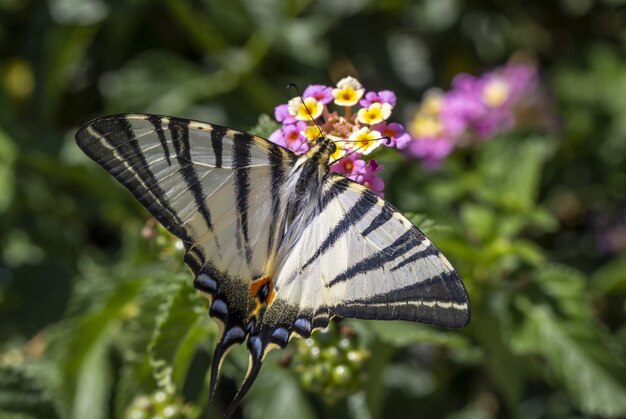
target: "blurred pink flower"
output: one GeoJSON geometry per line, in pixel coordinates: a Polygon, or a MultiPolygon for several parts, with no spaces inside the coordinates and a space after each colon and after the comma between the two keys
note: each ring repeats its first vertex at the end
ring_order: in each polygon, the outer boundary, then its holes
{"type": "Polygon", "coordinates": [[[511,63],[477,77],[467,74],[459,74],[453,79],[451,89],[446,92],[427,92],[420,107],[408,125],[412,140],[404,149],[409,155],[421,159],[428,167],[435,167],[458,146],[466,145],[476,141],[488,140],[499,134],[513,129],[522,123],[522,115],[529,115],[534,108],[536,125],[550,125],[550,112],[544,112],[547,108],[545,97],[540,87],[537,69],[529,64],[511,63]]]}

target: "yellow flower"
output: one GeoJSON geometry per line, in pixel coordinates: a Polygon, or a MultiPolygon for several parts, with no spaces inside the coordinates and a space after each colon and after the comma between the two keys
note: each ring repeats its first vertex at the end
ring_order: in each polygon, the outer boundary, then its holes
{"type": "Polygon", "coordinates": [[[302,132],[302,135],[308,139],[309,141],[314,142],[319,138],[323,136],[322,132],[320,130],[317,126],[313,125],[315,126],[309,126],[305,128],[302,132]]]}
{"type": "Polygon", "coordinates": [[[422,102],[421,111],[426,113],[430,115],[438,115],[441,111],[443,103],[443,96],[441,92],[436,90],[431,90],[425,94],[422,102]]]}
{"type": "Polygon", "coordinates": [[[374,125],[379,123],[389,118],[392,109],[390,103],[375,103],[377,102],[371,104],[368,108],[361,108],[358,112],[357,117],[359,121],[364,124],[374,125]]]}
{"type": "Polygon", "coordinates": [[[381,135],[379,131],[371,130],[367,127],[363,127],[358,130],[353,132],[348,139],[351,148],[361,154],[366,155],[381,145],[381,135]]]}
{"type": "Polygon", "coordinates": [[[500,78],[494,78],[493,80],[489,81],[483,90],[482,94],[482,98],[484,103],[491,107],[497,107],[502,105],[506,101],[508,97],[510,92],[510,88],[507,82],[500,78]]]}
{"type": "Polygon", "coordinates": [[[288,108],[290,115],[294,116],[297,120],[304,121],[309,121],[318,118],[322,114],[323,110],[323,104],[312,97],[304,98],[304,104],[299,96],[291,99],[288,103],[288,108]]]}
{"type": "Polygon", "coordinates": [[[412,136],[416,138],[419,137],[437,137],[441,134],[443,129],[441,124],[437,117],[435,118],[419,114],[410,122],[408,129],[412,136]]]}
{"type": "Polygon", "coordinates": [[[334,103],[339,106],[346,106],[346,107],[355,105],[361,98],[364,94],[365,90],[357,79],[349,76],[340,80],[337,84],[337,88],[333,89],[333,97],[335,98],[334,103]]]}

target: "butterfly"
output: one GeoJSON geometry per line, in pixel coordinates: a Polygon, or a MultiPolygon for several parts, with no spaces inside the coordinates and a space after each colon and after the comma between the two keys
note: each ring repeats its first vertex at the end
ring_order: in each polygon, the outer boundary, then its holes
{"type": "Polygon", "coordinates": [[[78,146],[126,187],[160,223],[184,244],[184,260],[194,276],[194,287],[210,301],[209,315],[219,322],[220,334],[212,360],[209,391],[213,401],[220,368],[229,349],[245,342],[250,355],[249,371],[224,416],[230,417],[257,376],[266,355],[273,348],[284,348],[293,336],[308,338],[314,329],[326,327],[333,316],[364,319],[417,321],[449,328],[463,327],[469,322],[470,310],[468,295],[455,269],[429,239],[392,205],[367,188],[329,170],[330,155],[335,151],[335,143],[322,135],[307,153],[300,156],[263,138],[217,125],[173,117],[142,114],[126,114],[98,118],[86,124],[75,134],[78,146]]]}

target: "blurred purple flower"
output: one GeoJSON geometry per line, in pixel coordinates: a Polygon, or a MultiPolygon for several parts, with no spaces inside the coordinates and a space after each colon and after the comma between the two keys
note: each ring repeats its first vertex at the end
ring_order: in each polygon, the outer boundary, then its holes
{"type": "Polygon", "coordinates": [[[467,74],[459,74],[453,79],[451,89],[445,93],[435,92],[427,92],[420,107],[408,125],[413,140],[404,148],[409,155],[421,159],[429,167],[435,167],[458,146],[466,145],[476,141],[491,139],[496,135],[510,130],[521,124],[521,115],[535,115],[533,122],[537,125],[550,125],[550,112],[544,112],[549,107],[540,88],[537,69],[529,64],[511,63],[477,77],[467,74]]]}

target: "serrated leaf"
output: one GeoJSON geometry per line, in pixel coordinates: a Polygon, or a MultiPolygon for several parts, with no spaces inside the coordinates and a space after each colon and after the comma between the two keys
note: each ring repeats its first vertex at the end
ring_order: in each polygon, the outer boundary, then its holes
{"type": "Polygon", "coordinates": [[[518,300],[519,307],[525,315],[522,327],[512,335],[511,345],[519,354],[535,354],[543,356],[551,373],[556,377],[569,394],[575,404],[586,414],[608,417],[626,417],[626,387],[623,382],[624,373],[623,360],[608,349],[610,340],[607,336],[600,335],[592,325],[558,319],[546,305],[534,305],[524,297],[518,300]]]}
{"type": "Polygon", "coordinates": [[[558,306],[561,313],[566,317],[573,319],[578,318],[587,321],[593,321],[594,317],[585,287],[586,279],[580,272],[575,269],[568,266],[555,264],[550,264],[538,269],[533,278],[536,284],[540,286],[544,295],[550,296],[558,306]]]}
{"type": "Polygon", "coordinates": [[[477,194],[483,198],[507,208],[518,210],[526,210],[533,207],[537,197],[541,172],[544,164],[554,151],[554,144],[549,137],[534,137],[522,139],[510,136],[499,138],[486,144],[480,155],[480,160],[478,165],[482,178],[482,187],[476,190],[477,194]]]}
{"type": "Polygon", "coordinates": [[[195,291],[189,284],[188,275],[181,275],[177,280],[172,282],[168,287],[158,311],[156,325],[149,346],[150,363],[153,369],[153,374],[159,385],[173,393],[178,386],[182,386],[182,378],[186,372],[186,367],[191,363],[193,350],[180,345],[196,345],[196,339],[186,340],[188,332],[201,316],[205,314],[193,309],[198,302],[195,291]],[[184,370],[175,372],[180,382],[174,382],[174,364],[184,370]],[[189,355],[187,359],[176,359],[180,350],[189,355]]]}
{"type": "Polygon", "coordinates": [[[272,133],[281,127],[281,125],[266,114],[259,115],[259,117],[255,126],[251,128],[249,132],[255,135],[260,136],[264,138],[268,138],[272,133]]]}
{"type": "Polygon", "coordinates": [[[34,377],[25,371],[19,368],[0,365],[0,417],[2,412],[23,413],[30,414],[36,417],[57,418],[58,415],[50,398],[39,381],[34,377]]]}

